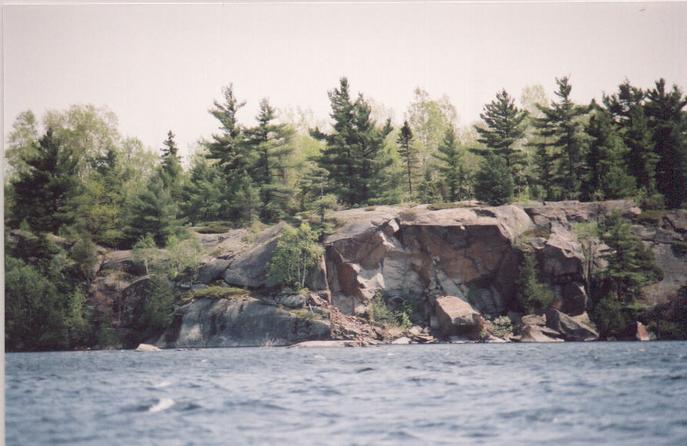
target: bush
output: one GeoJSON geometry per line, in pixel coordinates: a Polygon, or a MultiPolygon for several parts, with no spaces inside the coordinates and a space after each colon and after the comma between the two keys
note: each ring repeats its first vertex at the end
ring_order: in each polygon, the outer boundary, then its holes
{"type": "Polygon", "coordinates": [[[317,263],[324,250],[317,242],[317,235],[307,223],[302,223],[298,229],[291,227],[286,227],[278,241],[268,266],[268,280],[271,284],[289,287],[296,289],[301,289],[305,287],[305,281],[308,273],[317,263]]]}
{"type": "Polygon", "coordinates": [[[141,313],[138,319],[134,325],[141,332],[142,338],[136,342],[143,341],[162,332],[170,323],[172,319],[174,310],[174,293],[168,281],[163,277],[152,275],[150,283],[143,304],[141,313]]]}
{"type": "Polygon", "coordinates": [[[474,187],[475,197],[479,200],[495,206],[506,204],[512,201],[514,190],[514,184],[512,176],[505,162],[501,157],[493,155],[488,155],[483,161],[480,168],[476,174],[474,187]]]}
{"type": "Polygon", "coordinates": [[[602,337],[617,336],[623,336],[627,329],[629,323],[629,319],[623,310],[623,306],[616,295],[612,294],[603,298],[596,304],[592,313],[592,318],[599,330],[602,337]]]}
{"type": "Polygon", "coordinates": [[[411,303],[406,302],[396,311],[392,310],[386,303],[382,295],[381,291],[378,290],[375,294],[370,307],[370,319],[374,322],[383,326],[396,327],[406,329],[412,327],[412,322],[411,318],[414,312],[414,307],[411,303]]]}
{"type": "Polygon", "coordinates": [[[520,271],[517,283],[518,288],[517,295],[519,303],[523,310],[529,313],[540,313],[546,310],[550,306],[554,299],[554,295],[550,289],[538,279],[536,264],[536,260],[533,253],[526,251],[523,253],[520,265],[520,271]]]}
{"type": "Polygon", "coordinates": [[[511,321],[508,316],[501,316],[492,320],[487,323],[489,329],[488,331],[494,336],[501,338],[505,338],[509,336],[513,333],[513,326],[511,321]]]}
{"type": "Polygon", "coordinates": [[[210,287],[198,289],[187,293],[182,300],[187,301],[204,298],[213,299],[230,299],[244,296],[248,294],[246,290],[239,288],[219,286],[210,286],[210,287]]]}

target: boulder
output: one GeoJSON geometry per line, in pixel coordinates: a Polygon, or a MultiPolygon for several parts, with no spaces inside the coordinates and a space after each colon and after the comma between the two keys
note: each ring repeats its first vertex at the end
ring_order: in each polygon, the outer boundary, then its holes
{"type": "Polygon", "coordinates": [[[218,258],[214,258],[200,267],[198,273],[197,282],[204,284],[208,284],[218,280],[222,279],[224,273],[231,264],[230,260],[218,258]]]}
{"type": "Polygon", "coordinates": [[[478,337],[483,326],[484,322],[480,314],[468,303],[454,296],[443,296],[436,299],[435,308],[440,330],[444,336],[463,335],[476,338],[478,337]]]}
{"type": "Polygon", "coordinates": [[[162,350],[158,347],[154,345],[142,343],[136,347],[135,351],[138,352],[154,352],[162,350]]]}
{"type": "Polygon", "coordinates": [[[638,341],[650,341],[651,337],[645,325],[638,321],[636,322],[635,335],[635,339],[638,341]]]}
{"type": "Polygon", "coordinates": [[[230,285],[253,289],[267,286],[267,267],[275,248],[280,234],[285,225],[283,222],[275,226],[269,228],[258,235],[256,240],[251,248],[239,254],[233,259],[223,275],[224,281],[230,285]]]}
{"type": "Polygon", "coordinates": [[[331,332],[329,321],[314,313],[302,310],[289,311],[251,297],[228,299],[198,299],[180,308],[172,325],[158,342],[163,346],[176,347],[226,347],[276,345],[287,345],[306,340],[318,340],[329,339],[331,332]]]}
{"type": "Polygon", "coordinates": [[[543,331],[544,327],[541,327],[533,325],[525,325],[522,329],[520,337],[520,342],[525,343],[545,343],[562,342],[562,340],[554,337],[549,336],[543,331]]]}
{"type": "Polygon", "coordinates": [[[307,301],[307,296],[295,293],[284,293],[275,297],[275,303],[282,305],[288,308],[294,309],[303,308],[307,301]]]}
{"type": "Polygon", "coordinates": [[[392,341],[391,344],[396,345],[407,345],[411,343],[411,339],[407,337],[401,337],[392,341]]]}
{"type": "Polygon", "coordinates": [[[528,314],[521,317],[520,320],[521,325],[546,326],[546,315],[528,314]]]}
{"type": "Polygon", "coordinates": [[[548,327],[560,333],[566,341],[593,341],[598,339],[599,335],[597,331],[593,326],[586,313],[576,317],[572,317],[555,309],[549,309],[546,314],[547,326],[548,327]]]}

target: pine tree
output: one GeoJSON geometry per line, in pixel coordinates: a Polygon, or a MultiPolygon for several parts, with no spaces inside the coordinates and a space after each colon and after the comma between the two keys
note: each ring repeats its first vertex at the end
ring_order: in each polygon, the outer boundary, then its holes
{"type": "Polygon", "coordinates": [[[638,88],[632,86],[628,80],[621,84],[616,94],[603,96],[603,102],[607,111],[611,113],[629,151],[627,161],[629,173],[634,177],[638,188],[642,189],[647,196],[653,196],[656,192],[656,184],[655,179],[658,156],[654,153],[652,140],[644,105],[645,92],[638,88]]]}
{"type": "Polygon", "coordinates": [[[516,147],[517,142],[524,136],[527,113],[515,106],[514,101],[505,90],[498,92],[495,100],[484,106],[484,112],[479,115],[486,124],[486,128],[476,126],[475,130],[480,134],[479,142],[487,146],[489,151],[503,158],[519,190],[523,189],[525,185],[525,180],[523,172],[526,162],[525,154],[516,147]]]}
{"type": "Polygon", "coordinates": [[[208,148],[207,158],[215,161],[223,177],[224,183],[222,190],[223,199],[222,201],[223,217],[240,224],[250,223],[256,215],[259,199],[258,193],[253,183],[251,174],[255,161],[255,153],[246,142],[244,132],[237,120],[237,112],[246,103],[237,101],[231,85],[223,90],[224,103],[214,102],[214,108],[209,111],[221,124],[220,133],[212,135],[212,139],[204,144],[208,148]]]}
{"type": "Polygon", "coordinates": [[[434,156],[440,163],[438,167],[439,172],[444,184],[447,188],[447,192],[445,197],[446,201],[457,201],[469,199],[469,176],[463,158],[462,150],[459,148],[454,129],[450,127],[446,132],[442,144],[438,147],[438,151],[434,156]]]}
{"type": "Polygon", "coordinates": [[[596,108],[586,128],[586,132],[590,138],[589,145],[586,156],[585,171],[581,186],[581,196],[584,201],[625,198],[634,194],[635,184],[634,178],[627,173],[626,158],[629,151],[613,127],[610,115],[603,110],[596,108]]]}
{"type": "Polygon", "coordinates": [[[405,169],[408,188],[408,196],[411,200],[413,196],[413,191],[412,182],[415,170],[417,166],[417,158],[413,144],[413,133],[406,119],[402,127],[397,141],[398,145],[398,152],[402,159],[405,169]]]}
{"type": "Polygon", "coordinates": [[[188,180],[184,185],[182,189],[182,199],[180,203],[181,216],[192,224],[217,220],[222,218],[222,196],[224,184],[221,173],[216,166],[211,165],[204,156],[195,156],[193,159],[188,180]]]}
{"type": "Polygon", "coordinates": [[[262,206],[260,211],[262,219],[267,222],[274,222],[286,216],[291,200],[291,192],[284,177],[278,174],[285,171],[288,157],[292,154],[293,150],[289,143],[293,133],[287,125],[274,123],[276,116],[274,108],[270,105],[266,98],[260,102],[260,110],[257,118],[258,126],[248,131],[248,142],[257,154],[257,159],[252,169],[254,183],[259,190],[262,206]]]}
{"type": "Polygon", "coordinates": [[[510,171],[505,161],[502,157],[490,154],[483,159],[480,167],[475,176],[475,183],[474,188],[475,192],[475,196],[478,200],[487,202],[488,204],[497,206],[511,202],[513,198],[514,186],[510,171]]]}
{"type": "Polygon", "coordinates": [[[169,191],[173,199],[178,200],[181,195],[182,180],[183,172],[177,146],[174,140],[175,136],[170,129],[168,133],[167,138],[163,143],[164,147],[161,152],[161,167],[162,179],[165,186],[169,191]]]}
{"type": "Polygon", "coordinates": [[[555,93],[558,98],[557,102],[553,100],[550,107],[539,107],[544,116],[534,121],[535,127],[539,129],[540,135],[545,141],[551,144],[553,159],[556,159],[555,174],[553,180],[556,190],[560,196],[555,198],[574,199],[579,198],[580,188],[580,179],[583,173],[583,150],[579,117],[585,113],[585,108],[575,105],[570,98],[571,86],[567,77],[556,79],[558,89],[555,93]]]}
{"type": "Polygon", "coordinates": [[[662,274],[655,264],[653,253],[632,231],[631,224],[617,214],[612,214],[605,223],[601,238],[609,246],[611,253],[608,259],[608,267],[603,273],[603,277],[611,283],[611,293],[615,294],[622,302],[629,303],[641,295],[641,288],[651,283],[662,279],[662,274]]]}
{"type": "Polygon", "coordinates": [[[554,299],[552,291],[544,284],[538,278],[536,259],[532,252],[526,251],[522,253],[522,259],[520,263],[520,269],[517,281],[517,297],[520,305],[526,313],[543,313],[550,305],[554,299]]]}
{"type": "Polygon", "coordinates": [[[40,140],[31,157],[25,160],[26,169],[17,172],[17,176],[11,183],[13,190],[13,206],[12,213],[17,225],[25,219],[33,231],[56,232],[63,225],[70,222],[69,202],[74,195],[77,185],[75,180],[76,166],[75,160],[64,150],[50,127],[40,140]]]}
{"type": "Polygon", "coordinates": [[[164,247],[168,239],[177,231],[179,224],[176,218],[177,208],[160,175],[154,175],[150,180],[146,188],[141,191],[129,205],[129,216],[127,228],[127,236],[132,244],[149,234],[158,246],[164,247]]]}
{"type": "Polygon", "coordinates": [[[681,90],[675,84],[671,91],[666,91],[665,81],[661,79],[656,82],[655,87],[647,92],[646,112],[649,120],[655,152],[658,156],[658,161],[656,167],[656,177],[657,189],[665,198],[666,205],[670,208],[680,208],[687,198],[687,140],[685,136],[687,129],[687,120],[683,110],[687,102],[687,97],[683,97],[681,90]]]}
{"type": "Polygon", "coordinates": [[[365,204],[381,192],[370,187],[390,164],[383,151],[385,138],[392,131],[389,121],[381,128],[371,117],[371,110],[369,105],[361,94],[354,103],[350,96],[347,78],[341,78],[339,88],[328,92],[332,109],[333,132],[327,135],[316,128],[310,132],[314,138],[325,141],[326,146],[318,160],[319,166],[327,170],[331,187],[342,203],[349,205],[365,204]]]}

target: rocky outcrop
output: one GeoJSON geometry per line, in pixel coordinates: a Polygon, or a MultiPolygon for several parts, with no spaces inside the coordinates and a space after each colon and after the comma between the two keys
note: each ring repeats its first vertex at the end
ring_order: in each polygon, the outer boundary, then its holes
{"type": "Polygon", "coordinates": [[[319,315],[306,310],[299,313],[290,311],[251,297],[244,297],[233,299],[199,299],[179,308],[172,325],[162,337],[158,343],[165,347],[237,347],[241,346],[286,345],[308,340],[322,340],[330,338],[331,332],[329,321],[319,315]]]}
{"type": "MultiPolygon", "coordinates": [[[[687,210],[643,214],[629,201],[618,200],[599,203],[563,202],[517,206],[488,207],[465,202],[441,210],[422,205],[409,208],[382,206],[333,212],[330,217],[337,227],[323,242],[324,254],[307,276],[306,286],[318,294],[280,293],[268,282],[267,268],[284,223],[257,232],[238,228],[219,234],[197,234],[205,253],[194,282],[172,284],[181,295],[203,287],[232,286],[247,290],[243,298],[197,299],[180,308],[173,324],[160,341],[163,346],[203,346],[278,345],[314,339],[343,339],[362,345],[372,342],[389,342],[404,337],[413,342],[435,342],[436,338],[477,338],[485,322],[508,313],[522,342],[586,341],[599,338],[587,315],[590,305],[585,286],[585,267],[603,271],[608,247],[598,242],[583,245],[578,238],[576,224],[598,221],[618,211],[636,223],[634,230],[652,249],[664,274],[663,281],[645,288],[648,303],[663,303],[687,283],[687,262],[684,257],[687,240],[687,210]],[[546,315],[523,315],[516,299],[516,280],[519,274],[520,251],[524,248],[534,250],[543,282],[555,292],[555,302],[546,315]],[[369,322],[371,301],[380,293],[393,310],[409,304],[414,310],[415,333],[402,329],[390,331],[369,322]],[[595,254],[591,260],[584,257],[591,248],[595,254]]],[[[96,309],[108,310],[113,326],[124,331],[130,326],[146,297],[147,282],[144,265],[134,259],[130,251],[104,253],[96,279],[92,281],[89,299],[96,309]]]]}
{"type": "Polygon", "coordinates": [[[443,335],[447,337],[457,335],[465,335],[474,338],[479,337],[482,328],[484,324],[482,317],[470,304],[454,296],[443,296],[436,299],[435,307],[440,330],[443,335]]]}

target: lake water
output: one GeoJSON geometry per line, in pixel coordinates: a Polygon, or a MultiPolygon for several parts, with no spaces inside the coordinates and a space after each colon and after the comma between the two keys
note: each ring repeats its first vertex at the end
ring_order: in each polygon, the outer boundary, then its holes
{"type": "Polygon", "coordinates": [[[423,345],[330,349],[248,348],[137,353],[129,351],[30,353],[6,355],[6,440],[8,445],[70,444],[159,445],[336,444],[528,444],[585,445],[590,444],[687,445],[687,342],[615,343],[423,345]]]}

